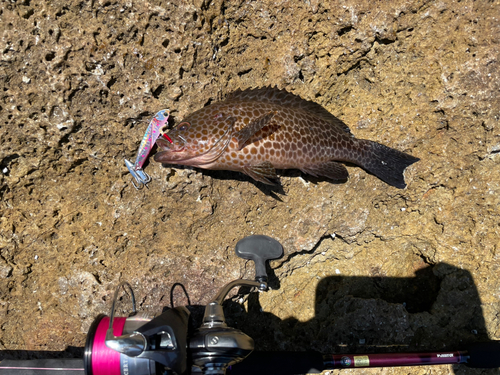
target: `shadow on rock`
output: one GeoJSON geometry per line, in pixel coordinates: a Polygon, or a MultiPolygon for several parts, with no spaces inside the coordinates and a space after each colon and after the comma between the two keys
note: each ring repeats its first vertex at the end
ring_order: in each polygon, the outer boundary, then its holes
{"type": "MultiPolygon", "coordinates": [[[[248,298],[248,311],[243,310],[240,304],[230,301],[226,301],[226,323],[243,331],[254,339],[256,351],[300,351],[313,350],[323,353],[341,354],[345,353],[420,352],[431,351],[464,350],[467,345],[478,342],[490,341],[483,316],[480,299],[470,272],[443,263],[417,270],[415,278],[361,277],[331,276],[320,281],[316,290],[314,318],[303,323],[292,317],[283,320],[270,313],[262,312],[257,293],[252,293],[248,298]]],[[[482,370],[477,373],[499,374],[498,369],[482,370]]],[[[454,366],[455,373],[462,373],[464,366],[454,366]]],[[[466,367],[466,371],[475,371],[466,367]]]]}

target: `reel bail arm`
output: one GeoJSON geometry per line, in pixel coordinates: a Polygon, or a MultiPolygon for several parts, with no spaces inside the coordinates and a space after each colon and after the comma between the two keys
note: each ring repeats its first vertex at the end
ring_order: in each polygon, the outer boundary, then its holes
{"type": "Polygon", "coordinates": [[[279,242],[269,237],[261,235],[255,235],[244,238],[237,243],[235,251],[239,257],[255,261],[255,281],[242,279],[234,280],[223,287],[206,307],[201,327],[196,331],[190,342],[190,348],[193,364],[201,368],[204,374],[219,375],[224,375],[228,366],[238,363],[248,356],[254,350],[254,343],[253,339],[237,329],[228,327],[226,323],[222,305],[228,293],[235,287],[239,286],[257,288],[262,291],[268,290],[267,283],[266,260],[281,258],[283,250],[279,242]]]}

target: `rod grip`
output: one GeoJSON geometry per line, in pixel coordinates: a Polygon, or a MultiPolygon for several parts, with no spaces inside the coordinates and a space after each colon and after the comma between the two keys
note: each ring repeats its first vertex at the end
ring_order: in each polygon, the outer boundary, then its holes
{"type": "Polygon", "coordinates": [[[313,351],[306,352],[254,352],[241,362],[232,366],[228,373],[231,375],[283,375],[304,374],[321,373],[324,368],[323,361],[323,354],[313,351]]]}
{"type": "Polygon", "coordinates": [[[488,342],[484,342],[471,344],[467,349],[469,359],[466,365],[472,368],[495,368],[500,367],[500,341],[492,341],[488,342]]]}
{"type": "Polygon", "coordinates": [[[61,359],[46,359],[24,360],[2,360],[0,363],[0,375],[60,375],[84,375],[85,373],[82,359],[69,359],[63,358],[61,359]]]}

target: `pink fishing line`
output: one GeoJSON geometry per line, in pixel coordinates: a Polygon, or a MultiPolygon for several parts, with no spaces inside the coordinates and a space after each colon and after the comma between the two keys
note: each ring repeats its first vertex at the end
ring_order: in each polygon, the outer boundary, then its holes
{"type": "MultiPolygon", "coordinates": [[[[92,348],[92,369],[93,375],[121,375],[120,360],[121,354],[107,347],[105,343],[106,332],[109,327],[109,317],[105,316],[100,322],[96,331],[92,348]]],[[[116,337],[122,335],[124,326],[127,318],[121,317],[115,317],[113,321],[113,332],[116,337]]]]}

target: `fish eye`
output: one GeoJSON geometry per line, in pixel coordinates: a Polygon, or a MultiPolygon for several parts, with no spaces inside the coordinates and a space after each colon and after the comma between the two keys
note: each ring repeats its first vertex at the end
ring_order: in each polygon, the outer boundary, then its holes
{"type": "Polygon", "coordinates": [[[187,122],[183,122],[178,125],[177,129],[181,131],[186,131],[188,128],[189,130],[190,124],[187,122]]]}

